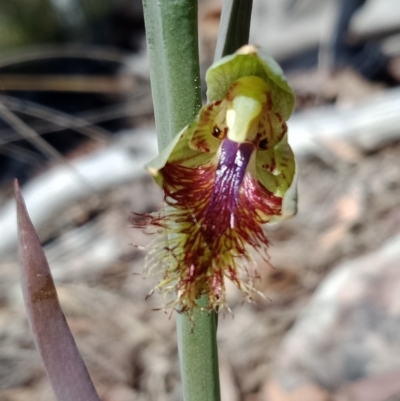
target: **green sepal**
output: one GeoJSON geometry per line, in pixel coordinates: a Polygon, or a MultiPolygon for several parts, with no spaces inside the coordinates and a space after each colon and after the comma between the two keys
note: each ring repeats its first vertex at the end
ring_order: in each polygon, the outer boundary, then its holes
{"type": "Polygon", "coordinates": [[[270,85],[271,89],[272,97],[273,110],[281,114],[285,121],[289,118],[294,109],[295,103],[295,96],[292,90],[288,84],[285,76],[279,65],[267,54],[253,46],[248,45],[241,48],[235,54],[225,57],[210,67],[206,74],[206,80],[208,89],[206,94],[210,102],[224,98],[231,85],[241,77],[250,76],[256,76],[261,78],[270,85]]]}

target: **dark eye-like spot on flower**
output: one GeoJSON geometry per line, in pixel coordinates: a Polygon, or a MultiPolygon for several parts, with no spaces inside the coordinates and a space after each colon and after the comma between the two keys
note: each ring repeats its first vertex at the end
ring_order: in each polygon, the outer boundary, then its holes
{"type": "Polygon", "coordinates": [[[217,127],[219,126],[214,126],[212,133],[212,134],[215,138],[222,139],[224,135],[223,131],[222,131],[217,127]]]}
{"type": "Polygon", "coordinates": [[[268,140],[269,139],[265,138],[261,140],[260,140],[258,144],[259,149],[262,150],[267,150],[268,148],[268,140]]]}

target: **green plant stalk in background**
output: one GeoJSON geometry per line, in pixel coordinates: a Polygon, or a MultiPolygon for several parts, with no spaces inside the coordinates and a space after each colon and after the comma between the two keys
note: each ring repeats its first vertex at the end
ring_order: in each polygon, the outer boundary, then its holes
{"type": "Polygon", "coordinates": [[[225,0],[223,4],[217,42],[216,46],[214,62],[225,56],[233,53],[242,46],[248,44],[251,18],[252,6],[253,0],[225,0]]]}
{"type": "MultiPolygon", "coordinates": [[[[160,150],[166,147],[183,127],[191,122],[201,107],[201,95],[198,48],[197,19],[197,0],[143,0],[144,14],[150,64],[151,83],[158,140],[160,150]]],[[[220,401],[219,375],[218,368],[218,353],[216,341],[216,317],[214,312],[203,312],[199,310],[194,313],[193,324],[186,314],[177,314],[178,345],[180,358],[183,393],[184,401],[220,401]]],[[[207,298],[203,302],[207,304],[207,298]]]]}

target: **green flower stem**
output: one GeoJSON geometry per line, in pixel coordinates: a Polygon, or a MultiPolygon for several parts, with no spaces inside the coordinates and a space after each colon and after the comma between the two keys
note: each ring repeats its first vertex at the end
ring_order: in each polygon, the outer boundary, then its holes
{"type": "Polygon", "coordinates": [[[159,146],[160,150],[166,147],[181,129],[190,123],[196,115],[201,106],[201,85],[199,67],[197,23],[197,0],[143,0],[146,33],[150,65],[150,72],[154,109],[159,146]]]}
{"type": "MultiPolygon", "coordinates": [[[[193,320],[195,325],[194,327],[186,314],[177,316],[177,329],[183,391],[185,401],[220,401],[219,369],[218,364],[218,351],[216,339],[217,323],[217,317],[215,312],[203,312],[199,309],[194,312],[193,320]]],[[[207,306],[208,301],[205,295],[200,301],[202,305],[207,306]]]]}
{"type": "MultiPolygon", "coordinates": [[[[150,62],[150,69],[153,99],[159,148],[163,149],[183,127],[191,122],[201,106],[201,100],[198,49],[197,20],[197,0],[143,0],[146,32],[150,62]]],[[[220,401],[218,362],[218,353],[216,341],[216,318],[215,313],[202,312],[197,310],[192,323],[186,314],[177,315],[178,348],[180,359],[184,401],[220,401]]],[[[206,298],[201,300],[206,307],[208,301],[206,298]]]]}

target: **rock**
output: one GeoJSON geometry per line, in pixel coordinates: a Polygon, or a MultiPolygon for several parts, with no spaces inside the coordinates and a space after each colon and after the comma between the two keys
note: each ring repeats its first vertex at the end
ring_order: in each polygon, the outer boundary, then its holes
{"type": "Polygon", "coordinates": [[[264,390],[262,400],[275,401],[329,401],[329,393],[317,386],[312,384],[307,384],[300,386],[292,391],[288,392],[281,385],[277,380],[272,380],[266,387],[264,390]]]}
{"type": "Polygon", "coordinates": [[[378,251],[340,265],[325,279],[315,293],[310,303],[284,339],[274,367],[271,370],[274,377],[265,387],[263,400],[273,401],[312,400],[321,401],[328,400],[328,392],[337,400],[366,401],[383,401],[400,393],[400,339],[398,335],[400,328],[400,236],[393,238],[378,251]]]}

